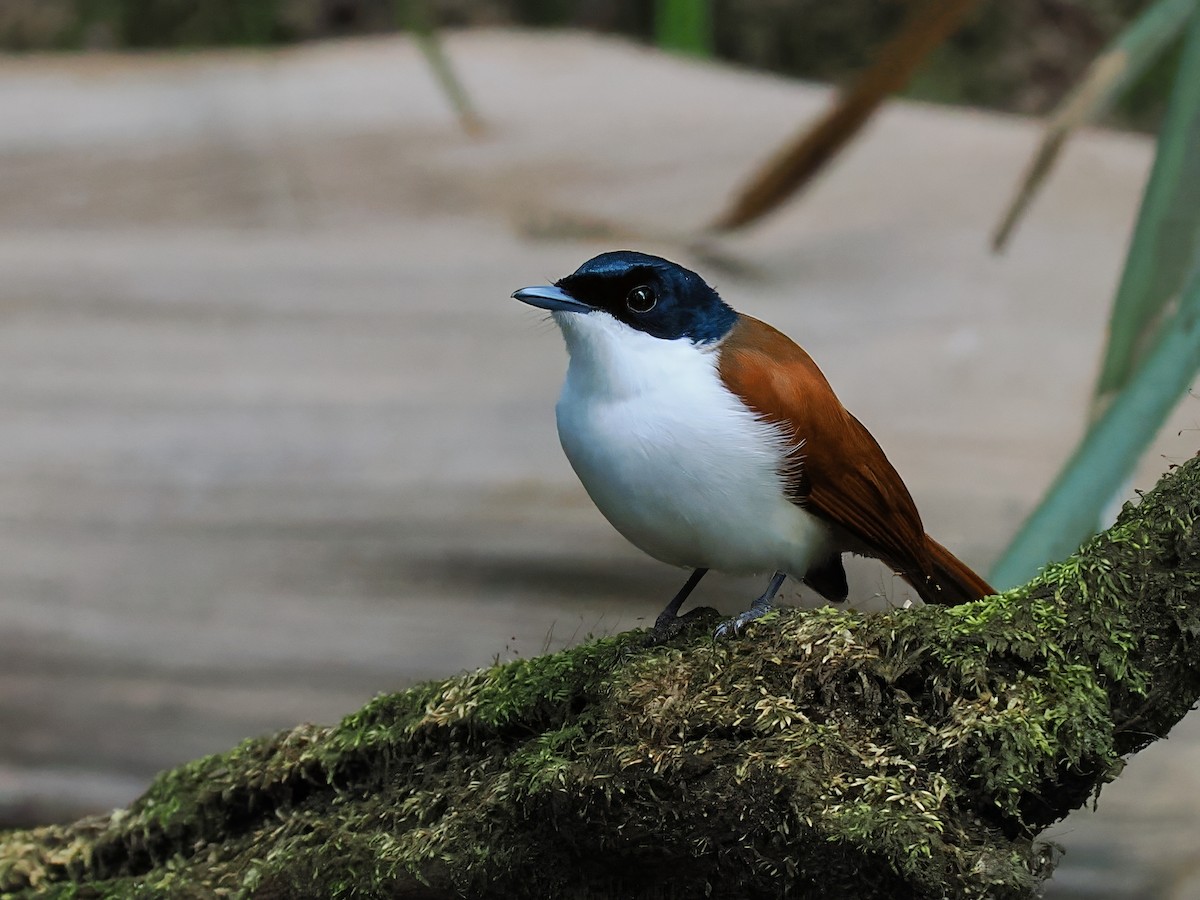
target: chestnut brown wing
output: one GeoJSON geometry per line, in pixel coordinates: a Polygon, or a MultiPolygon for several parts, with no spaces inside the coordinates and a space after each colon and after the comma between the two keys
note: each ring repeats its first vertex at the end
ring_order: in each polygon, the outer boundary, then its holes
{"type": "Polygon", "coordinates": [[[778,330],[744,314],[720,346],[719,374],[726,386],[763,419],[782,425],[794,438],[793,464],[786,473],[790,498],[815,515],[837,525],[859,540],[865,548],[917,585],[933,573],[922,522],[906,486],[868,430],[843,407],[822,373],[806,352],[778,330]]]}

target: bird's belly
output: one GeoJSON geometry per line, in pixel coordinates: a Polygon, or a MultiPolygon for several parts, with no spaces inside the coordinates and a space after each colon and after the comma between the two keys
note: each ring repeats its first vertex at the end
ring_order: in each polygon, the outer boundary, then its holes
{"type": "Polygon", "coordinates": [[[756,419],[733,395],[698,398],[659,390],[617,400],[577,397],[567,387],[557,409],[560,438],[568,459],[597,507],[622,535],[652,557],[676,565],[742,574],[781,570],[801,577],[813,562],[824,560],[833,549],[829,526],[786,499],[781,474],[785,442],[774,426],[756,419]]]}

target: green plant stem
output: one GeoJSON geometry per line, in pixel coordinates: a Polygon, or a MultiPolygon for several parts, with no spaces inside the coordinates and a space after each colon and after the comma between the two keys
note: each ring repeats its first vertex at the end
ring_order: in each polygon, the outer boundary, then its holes
{"type": "Polygon", "coordinates": [[[657,0],[655,11],[655,32],[658,45],[661,49],[699,56],[710,56],[712,43],[712,25],[710,15],[710,0],[657,0]]]}
{"type": "Polygon", "coordinates": [[[430,66],[438,83],[454,110],[463,129],[469,134],[477,134],[483,131],[482,121],[477,114],[466,90],[458,78],[441,42],[429,4],[430,0],[398,0],[401,24],[410,30],[430,66]]]}
{"type": "Polygon", "coordinates": [[[1117,37],[1092,63],[1082,79],[1049,117],[1043,138],[1023,177],[1021,182],[993,237],[993,248],[998,251],[1004,248],[1013,231],[1054,166],[1064,145],[1077,128],[1103,115],[1162,55],[1178,36],[1198,6],[1197,0],[1161,0],[1144,12],[1117,37]]]}

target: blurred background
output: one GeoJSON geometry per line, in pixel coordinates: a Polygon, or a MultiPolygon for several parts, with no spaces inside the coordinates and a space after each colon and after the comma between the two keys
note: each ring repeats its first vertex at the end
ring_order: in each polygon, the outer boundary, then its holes
{"type": "MultiPolygon", "coordinates": [[[[684,577],[623,543],[590,504],[559,451],[552,410],[566,363],[557,328],[508,296],[515,288],[561,277],[599,251],[630,245],[698,268],[735,307],[770,321],[804,345],[905,477],[930,532],[983,572],[996,563],[1085,433],[1113,301],[1181,61],[1180,39],[1169,39],[1092,126],[1074,137],[1002,255],[988,241],[1042,135],[1041,121],[1152,3],[1129,0],[1013,0],[965,5],[891,98],[805,190],[744,227],[709,229],[764,163],[818,118],[920,18],[913,2],[715,0],[699,15],[670,16],[687,5],[599,0],[290,0],[0,0],[0,610],[0,828],[67,819],[131,802],[158,770],[304,720],[332,723],[381,691],[649,623],[684,577]]],[[[1049,898],[1200,897],[1200,724],[1194,714],[1050,836],[1067,850],[1049,898]]],[[[1115,502],[1134,496],[1200,445],[1200,405],[1190,392],[1146,433],[1115,502]]],[[[876,563],[855,561],[851,597],[863,609],[908,602],[906,588],[876,563]]],[[[696,600],[733,613],[761,586],[714,576],[696,600]]],[[[785,603],[816,602],[789,583],[785,603]]]]}

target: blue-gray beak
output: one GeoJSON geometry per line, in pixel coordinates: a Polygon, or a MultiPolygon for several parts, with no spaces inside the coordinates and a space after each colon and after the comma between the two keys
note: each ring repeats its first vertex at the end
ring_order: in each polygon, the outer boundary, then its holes
{"type": "Polygon", "coordinates": [[[522,288],[513,293],[511,297],[536,307],[553,311],[590,312],[594,308],[576,299],[558,287],[549,285],[522,288]]]}

